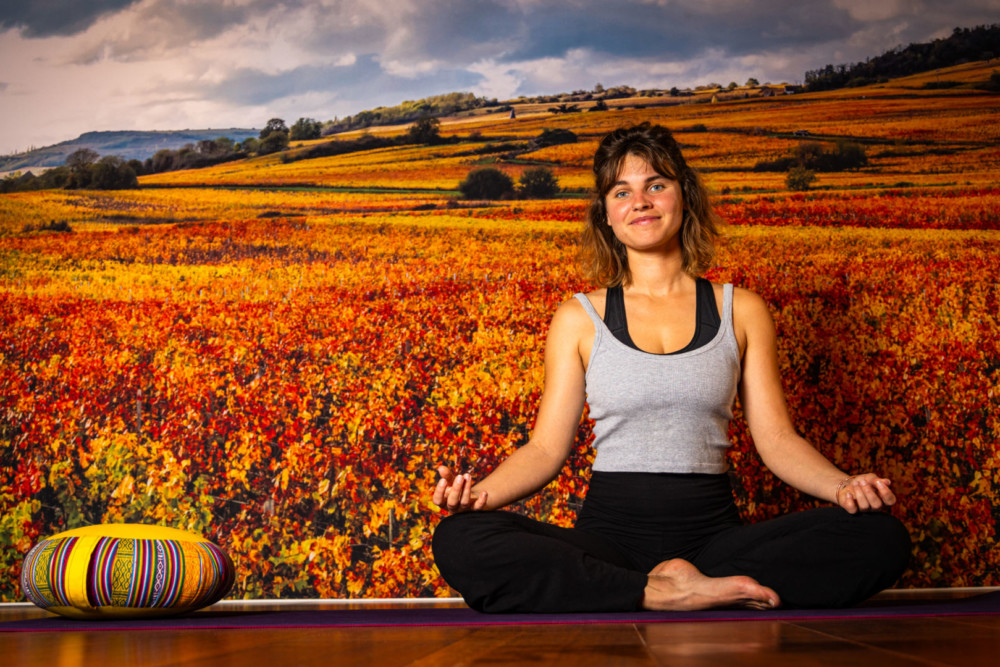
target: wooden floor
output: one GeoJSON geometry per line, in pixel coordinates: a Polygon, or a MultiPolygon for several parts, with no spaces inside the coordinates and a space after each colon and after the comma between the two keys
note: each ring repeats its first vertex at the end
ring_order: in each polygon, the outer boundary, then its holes
{"type": "MultiPolygon", "coordinates": [[[[720,665],[726,666],[839,665],[948,665],[997,667],[1000,663],[1000,615],[877,620],[769,621],[448,627],[319,629],[55,632],[0,633],[0,664],[14,667],[106,665],[258,666],[270,667],[364,665],[426,665],[438,667],[465,665],[720,665]]],[[[941,599],[979,592],[963,589],[913,592],[887,592],[881,597],[941,599]]],[[[26,605],[0,605],[0,621],[41,616],[45,613],[26,605]]],[[[248,609],[277,608],[273,603],[245,603],[248,609]]],[[[300,603],[279,605],[282,609],[310,607],[300,603]]]]}

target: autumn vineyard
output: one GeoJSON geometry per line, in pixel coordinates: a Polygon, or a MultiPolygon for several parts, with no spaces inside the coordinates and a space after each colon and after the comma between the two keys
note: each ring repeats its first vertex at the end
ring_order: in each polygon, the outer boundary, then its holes
{"type": "MultiPolygon", "coordinates": [[[[21,600],[18,579],[22,557],[39,538],[67,528],[102,522],[148,522],[201,532],[231,553],[239,571],[234,597],[411,597],[451,595],[433,564],[428,544],[440,513],[428,500],[439,462],[483,472],[528,438],[542,383],[541,356],[549,316],[560,302],[588,287],[576,273],[575,246],[590,183],[588,161],[601,134],[619,125],[650,120],[673,127],[691,162],[701,169],[728,224],[719,262],[709,276],[755,290],[766,299],[778,324],[783,378],[798,429],[846,470],[876,469],[893,478],[902,501],[894,510],[913,532],[914,553],[902,587],[1000,585],[1000,321],[996,269],[1000,264],[1000,97],[974,88],[927,86],[933,80],[988,80],[996,64],[975,63],[862,88],[672,105],[624,104],[603,112],[551,113],[543,108],[442,119],[440,134],[457,140],[443,145],[393,146],[331,157],[287,159],[308,146],[293,144],[285,154],[140,177],[140,189],[113,191],[51,190],[0,195],[0,601],[21,600]],[[846,139],[866,147],[867,166],[819,174],[809,191],[790,192],[783,173],[754,170],[755,164],[787,155],[805,140],[830,145],[846,139]],[[457,187],[471,168],[497,166],[515,179],[528,167],[547,166],[564,190],[554,199],[482,201],[459,200],[457,187]],[[569,129],[580,141],[508,155],[487,146],[527,141],[547,129],[569,129]]],[[[740,418],[731,429],[739,506],[749,521],[816,503],[774,479],[759,461],[740,418]]],[[[589,424],[582,420],[577,450],[556,482],[515,509],[559,523],[570,524],[587,485],[589,424]]]]}

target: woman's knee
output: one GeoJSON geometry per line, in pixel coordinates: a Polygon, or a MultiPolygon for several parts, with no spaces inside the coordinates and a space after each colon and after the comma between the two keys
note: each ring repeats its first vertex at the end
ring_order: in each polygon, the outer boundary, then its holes
{"type": "Polygon", "coordinates": [[[468,525],[470,521],[471,513],[461,513],[444,517],[435,528],[432,539],[432,550],[436,560],[440,560],[441,556],[463,551],[462,546],[468,539],[468,525]]]}
{"type": "Polygon", "coordinates": [[[886,513],[873,513],[864,515],[867,525],[868,539],[876,542],[881,547],[878,549],[885,567],[890,572],[894,572],[896,577],[902,574],[909,562],[912,548],[911,538],[909,532],[903,523],[895,517],[886,513]]]}
{"type": "Polygon", "coordinates": [[[511,514],[506,512],[493,512],[473,511],[449,515],[441,520],[434,532],[432,540],[432,552],[439,569],[442,573],[462,568],[464,564],[475,562],[496,543],[496,538],[502,538],[510,531],[511,514]]]}

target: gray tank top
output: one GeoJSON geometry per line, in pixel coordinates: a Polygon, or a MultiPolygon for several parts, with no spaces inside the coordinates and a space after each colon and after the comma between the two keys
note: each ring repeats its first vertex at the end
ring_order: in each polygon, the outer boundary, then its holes
{"type": "Polygon", "coordinates": [[[630,348],[615,338],[584,294],[576,294],[595,325],[595,337],[585,378],[590,417],[594,420],[595,471],[616,472],[723,473],[728,469],[724,454],[729,446],[728,431],[740,376],[739,350],[732,323],[733,285],[725,284],[720,332],[706,345],[684,353],[669,355],[653,354],[630,348]]]}

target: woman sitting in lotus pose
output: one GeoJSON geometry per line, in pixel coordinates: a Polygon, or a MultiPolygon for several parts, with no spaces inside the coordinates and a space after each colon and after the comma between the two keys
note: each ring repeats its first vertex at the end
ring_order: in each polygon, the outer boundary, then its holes
{"type": "Polygon", "coordinates": [[[531,439],[480,481],[442,466],[432,500],[451,514],[438,524],[432,549],[443,578],[474,608],[486,612],[545,612],[703,609],[722,606],[773,607],[838,607],[852,605],[893,584],[904,570],[910,551],[909,535],[900,522],[881,509],[896,503],[890,480],[872,472],[850,475],[840,470],[796,433],[788,413],[779,374],[774,324],[763,300],[752,292],[699,277],[713,262],[718,223],[702,184],[666,128],[647,124],[613,131],[602,140],[594,158],[596,189],[583,239],[590,278],[604,287],[563,302],[552,319],[545,350],[545,386],[531,439]],[[756,448],[769,469],[794,488],[835,504],[745,526],[738,515],[727,470],[728,427],[737,392],[756,448]],[[569,457],[585,401],[594,420],[595,458],[588,492],[574,528],[557,527],[498,509],[538,491],[555,478],[569,457]]]}

